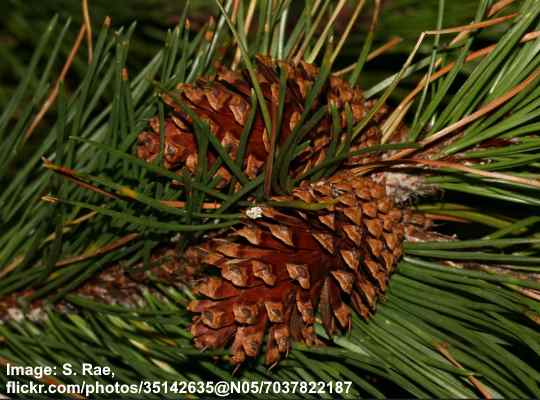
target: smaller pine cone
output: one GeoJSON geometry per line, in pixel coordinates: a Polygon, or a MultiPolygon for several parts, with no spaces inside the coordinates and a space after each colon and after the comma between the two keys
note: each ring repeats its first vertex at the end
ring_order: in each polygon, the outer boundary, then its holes
{"type": "MultiPolygon", "coordinates": [[[[185,112],[187,108],[208,125],[211,132],[228,152],[232,160],[236,159],[240,141],[251,112],[250,98],[253,88],[247,72],[223,70],[211,77],[203,78],[192,84],[179,84],[176,90],[161,97],[171,110],[164,122],[164,144],[163,161],[166,168],[176,170],[184,167],[194,173],[198,160],[198,152],[192,117],[185,112]]],[[[366,101],[360,89],[351,87],[341,78],[331,75],[312,105],[311,113],[322,107],[328,111],[305,137],[311,143],[292,161],[290,176],[298,177],[324,161],[333,137],[331,128],[333,123],[329,105],[335,105],[341,128],[341,141],[346,139],[348,108],[354,125],[358,123],[374,105],[374,101],[366,101]]],[[[283,144],[297,125],[304,110],[307,96],[319,72],[315,66],[302,62],[295,64],[289,61],[276,61],[259,55],[256,65],[257,78],[270,113],[277,113],[280,93],[280,70],[285,69],[287,74],[282,121],[279,135],[278,146],[283,144]]],[[[269,134],[266,130],[261,113],[257,110],[249,135],[242,168],[247,177],[252,179],[260,173],[270,150],[269,134]]],[[[159,118],[155,117],[149,121],[150,128],[138,136],[137,156],[149,162],[156,158],[161,148],[159,118]]],[[[383,107],[374,117],[365,130],[351,144],[351,151],[379,144],[381,136],[380,126],[389,109],[383,107]]],[[[357,165],[373,161],[376,157],[371,154],[351,158],[347,164],[357,165]]],[[[220,167],[217,173],[225,184],[231,180],[231,173],[224,167],[220,167]]],[[[217,153],[210,149],[207,156],[210,167],[218,158],[217,153]]]]}
{"type": "Polygon", "coordinates": [[[369,178],[349,176],[343,174],[315,183],[305,182],[288,197],[274,198],[278,201],[303,201],[314,209],[290,212],[278,206],[251,209],[242,227],[222,238],[211,239],[201,246],[190,248],[187,254],[195,264],[200,262],[220,269],[220,276],[208,276],[200,281],[193,291],[210,299],[192,301],[188,309],[197,314],[190,329],[198,348],[220,348],[231,342],[232,359],[233,363],[241,363],[248,357],[255,357],[260,351],[265,333],[268,332],[266,347],[266,363],[273,364],[289,351],[292,339],[311,345],[320,343],[314,332],[317,309],[327,334],[334,335],[339,329],[350,329],[350,305],[363,317],[368,318],[374,311],[378,300],[386,291],[389,279],[402,253],[402,242],[408,230],[412,230],[419,219],[410,212],[400,210],[385,193],[385,187],[369,178]]]}

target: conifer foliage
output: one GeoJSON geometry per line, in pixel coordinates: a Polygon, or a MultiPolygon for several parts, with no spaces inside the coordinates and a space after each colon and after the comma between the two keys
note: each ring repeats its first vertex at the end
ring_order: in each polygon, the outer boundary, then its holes
{"type": "MultiPolygon", "coordinates": [[[[0,310],[0,364],[24,365],[92,362],[111,367],[122,384],[145,380],[279,380],[352,381],[351,397],[540,398],[539,208],[540,10],[539,0],[507,1],[480,0],[468,26],[446,27],[444,0],[432,31],[422,34],[404,64],[376,86],[361,88],[362,74],[379,51],[372,49],[380,3],[336,1],[308,2],[297,16],[288,0],[216,1],[218,13],[199,30],[191,30],[188,5],[160,51],[139,71],[128,70],[129,45],[135,26],[113,30],[109,18],[89,41],[94,47],[82,81],[72,88],[55,77],[69,25],[54,18],[41,38],[24,79],[0,116],[1,159],[0,310]],[[343,70],[335,67],[355,25],[372,18],[355,63],[343,70]],[[486,47],[481,36],[488,31],[498,37],[495,44],[486,47]],[[57,119],[51,129],[40,126],[44,114],[57,119]],[[410,93],[397,90],[405,82],[417,85],[410,93]],[[334,21],[346,17],[345,29],[334,30],[334,21]]],[[[44,377],[46,384],[81,383],[81,376],[44,377]]],[[[0,373],[0,393],[10,378],[0,373]]]]}

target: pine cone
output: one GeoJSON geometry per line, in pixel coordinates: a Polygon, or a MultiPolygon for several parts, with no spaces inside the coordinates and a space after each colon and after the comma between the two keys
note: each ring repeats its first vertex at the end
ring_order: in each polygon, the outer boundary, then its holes
{"type": "MultiPolygon", "coordinates": [[[[250,112],[251,82],[246,72],[224,70],[209,78],[200,79],[194,84],[179,84],[175,92],[162,97],[173,110],[165,120],[164,166],[174,171],[184,166],[193,173],[197,165],[197,146],[191,117],[184,112],[179,100],[209,126],[211,131],[228,151],[231,158],[235,160],[241,136],[250,112]]],[[[306,137],[312,143],[292,162],[291,175],[296,178],[323,161],[332,139],[331,127],[332,121],[329,105],[334,104],[338,111],[343,133],[347,126],[346,106],[350,107],[353,123],[360,121],[374,104],[365,100],[360,89],[351,87],[339,77],[331,76],[313,103],[312,112],[324,106],[329,110],[324,117],[306,137]]],[[[314,66],[301,61],[297,66],[289,61],[275,61],[260,55],[257,59],[257,75],[262,91],[271,113],[278,109],[280,91],[279,86],[281,67],[287,70],[287,81],[284,109],[278,144],[283,144],[298,122],[303,111],[307,95],[320,71],[314,66]]],[[[257,112],[250,133],[244,159],[243,172],[252,180],[260,171],[268,156],[270,144],[261,113],[257,112]]],[[[159,118],[153,117],[149,124],[151,129],[141,133],[138,138],[137,156],[148,161],[155,159],[160,150],[159,118]]],[[[351,151],[380,143],[380,131],[378,127],[388,110],[383,107],[374,117],[363,133],[352,142],[351,151]]],[[[362,156],[349,160],[350,165],[373,161],[373,157],[362,156]]],[[[224,167],[220,167],[217,174],[228,183],[232,174],[224,167]]],[[[209,165],[213,164],[218,156],[211,149],[208,154],[209,165]]],[[[344,133],[340,140],[346,140],[344,133]]]]}
{"type": "Polygon", "coordinates": [[[314,333],[315,312],[318,308],[326,332],[331,336],[341,329],[350,329],[350,305],[366,319],[374,312],[377,301],[386,290],[390,275],[394,270],[401,253],[404,237],[424,222],[422,217],[397,207],[385,192],[385,187],[369,178],[349,176],[342,174],[309,185],[306,181],[288,197],[275,198],[281,201],[300,200],[321,209],[310,211],[288,211],[279,206],[257,208],[248,212],[253,217],[260,211],[260,218],[246,220],[241,228],[220,239],[213,239],[198,247],[192,247],[187,254],[193,264],[206,264],[220,268],[220,276],[207,276],[193,290],[212,299],[193,301],[188,308],[197,314],[190,329],[199,348],[219,348],[232,341],[232,361],[240,364],[247,357],[255,357],[259,352],[268,326],[266,363],[273,364],[289,351],[291,340],[301,341],[311,345],[319,342],[314,333]]]}

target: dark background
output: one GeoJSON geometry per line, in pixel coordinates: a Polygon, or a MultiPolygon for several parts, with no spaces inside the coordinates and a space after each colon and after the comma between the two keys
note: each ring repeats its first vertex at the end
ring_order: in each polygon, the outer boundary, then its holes
{"type": "MultiPolygon", "coordinates": [[[[61,23],[71,17],[70,33],[63,49],[65,60],[82,21],[81,0],[1,0],[0,5],[0,108],[5,104],[16,84],[23,77],[26,65],[47,23],[55,14],[59,14],[61,23]]],[[[90,15],[95,32],[106,16],[110,16],[114,27],[119,28],[138,21],[128,59],[129,69],[136,69],[146,64],[155,52],[162,46],[167,29],[178,23],[185,0],[89,0],[90,15]]],[[[363,87],[368,87],[397,70],[416,41],[421,31],[436,28],[438,0],[383,0],[381,16],[374,42],[374,49],[395,36],[403,37],[403,42],[388,53],[367,64],[360,82],[363,87]]],[[[354,62],[359,52],[371,19],[372,3],[368,1],[348,43],[336,63],[337,68],[354,62]]],[[[446,2],[444,20],[445,27],[469,23],[478,5],[478,0],[454,0],[446,2]]],[[[218,11],[213,0],[195,0],[191,2],[190,20],[194,31],[200,28],[210,15],[217,15],[218,11]]],[[[338,31],[344,28],[356,3],[352,0],[335,26],[338,31]]],[[[79,56],[75,61],[68,79],[74,79],[83,72],[85,58],[79,56]]],[[[291,3],[300,10],[305,2],[296,0],[291,3]]],[[[420,51],[426,53],[431,50],[427,43],[420,51]]],[[[84,44],[81,54],[87,53],[84,44]]],[[[489,42],[489,32],[485,36],[489,42]]]]}

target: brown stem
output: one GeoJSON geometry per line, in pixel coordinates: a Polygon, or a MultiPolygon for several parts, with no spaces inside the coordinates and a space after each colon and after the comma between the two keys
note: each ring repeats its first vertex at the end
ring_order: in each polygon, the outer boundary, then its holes
{"type": "MultiPolygon", "coordinates": [[[[481,383],[477,378],[471,375],[468,375],[467,378],[472,385],[478,390],[484,399],[492,399],[493,397],[491,393],[486,386],[481,383]]],[[[448,349],[448,343],[440,343],[436,345],[436,349],[446,358],[447,358],[449,362],[457,368],[465,369],[451,354],[448,349]]]]}
{"type": "Polygon", "coordinates": [[[88,6],[88,0],[82,0],[82,8],[84,23],[86,29],[86,33],[88,52],[88,64],[92,63],[93,57],[93,46],[92,29],[90,16],[88,6]]]}
{"type": "Polygon", "coordinates": [[[77,37],[68,57],[60,74],[48,97],[43,104],[41,108],[32,121],[22,141],[26,142],[30,137],[56,99],[58,95],[60,83],[63,81],[67,73],[82,42],[86,28],[84,24],[83,24],[80,29],[77,37]]]}

